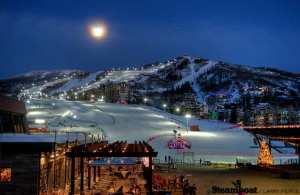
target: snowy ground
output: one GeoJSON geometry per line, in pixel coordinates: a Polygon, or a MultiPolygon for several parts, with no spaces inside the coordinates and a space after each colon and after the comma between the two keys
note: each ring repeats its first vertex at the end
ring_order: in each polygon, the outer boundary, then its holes
{"type": "Polygon", "coordinates": [[[182,152],[167,149],[166,144],[174,136],[173,131],[175,129],[179,131],[185,139],[192,143],[192,148],[184,152],[194,152],[194,159],[198,160],[201,158],[207,160],[221,162],[235,162],[236,158],[249,160],[255,162],[257,153],[257,149],[249,147],[254,145],[252,136],[246,132],[238,128],[231,128],[230,124],[214,121],[190,119],[189,124],[198,124],[201,130],[200,132],[187,132],[185,128],[186,124],[186,119],[182,117],[169,114],[153,108],[137,105],[126,105],[103,103],[96,103],[76,102],[57,100],[31,100],[29,104],[27,102],[28,120],[31,124],[35,119],[44,119],[48,121],[49,130],[68,131],[83,131],[101,135],[103,131],[110,141],[119,140],[126,140],[130,142],[137,140],[147,140],[152,137],[156,137],[150,143],[159,153],[159,158],[163,159],[165,155],[171,155],[178,159],[182,159],[182,152]]]}

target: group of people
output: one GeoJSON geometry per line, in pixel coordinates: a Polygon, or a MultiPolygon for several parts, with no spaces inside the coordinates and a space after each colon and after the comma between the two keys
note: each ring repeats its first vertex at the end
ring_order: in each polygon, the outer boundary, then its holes
{"type": "Polygon", "coordinates": [[[165,156],[165,164],[166,162],[168,164],[168,168],[174,168],[175,166],[175,159],[170,156],[165,156]]]}
{"type": "Polygon", "coordinates": [[[183,194],[184,195],[196,195],[197,189],[196,185],[195,184],[191,185],[190,184],[189,180],[185,176],[181,175],[179,178],[176,176],[175,177],[177,181],[179,180],[182,186],[183,194]]]}
{"type": "Polygon", "coordinates": [[[121,195],[126,194],[137,195],[141,195],[141,191],[142,191],[140,187],[136,184],[132,185],[130,189],[126,192],[126,190],[124,193],[124,188],[123,186],[119,186],[121,187],[114,193],[110,193],[108,194],[115,195],[121,195]]]}
{"type": "Polygon", "coordinates": [[[172,164],[175,162],[175,159],[170,156],[165,155],[165,163],[172,164]]]}
{"type": "Polygon", "coordinates": [[[183,195],[196,195],[197,189],[196,185],[195,184],[191,185],[187,182],[187,183],[184,184],[183,189],[183,195]]]}
{"type": "Polygon", "coordinates": [[[140,195],[141,193],[141,188],[137,185],[135,184],[130,188],[128,193],[134,195],[140,195]]]}
{"type": "Polygon", "coordinates": [[[163,190],[167,190],[165,189],[172,190],[182,190],[184,195],[196,195],[197,189],[196,185],[195,184],[191,185],[189,181],[185,176],[181,175],[178,177],[177,175],[173,176],[169,176],[168,178],[165,178],[158,174],[154,174],[153,177],[153,186],[154,190],[158,191],[163,190]]]}

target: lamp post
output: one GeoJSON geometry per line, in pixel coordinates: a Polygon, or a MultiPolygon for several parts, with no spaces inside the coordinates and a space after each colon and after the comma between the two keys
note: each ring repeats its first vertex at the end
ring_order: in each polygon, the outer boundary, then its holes
{"type": "Polygon", "coordinates": [[[163,106],[165,112],[167,107],[167,104],[164,103],[163,106]]]}
{"type": "Polygon", "coordinates": [[[146,96],[143,100],[146,105],[148,101],[148,98],[146,96]]]}
{"type": "Polygon", "coordinates": [[[189,126],[189,119],[191,118],[191,114],[187,113],[188,114],[185,114],[187,129],[187,133],[188,132],[189,126]]]}

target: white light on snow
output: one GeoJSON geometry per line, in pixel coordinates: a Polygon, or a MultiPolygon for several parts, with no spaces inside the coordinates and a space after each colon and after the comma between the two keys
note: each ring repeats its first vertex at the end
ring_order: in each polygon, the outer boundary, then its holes
{"type": "Polygon", "coordinates": [[[66,112],[62,114],[62,117],[69,116],[67,115],[72,115],[73,113],[69,110],[66,111],[66,112]]]}
{"type": "Polygon", "coordinates": [[[186,113],[185,118],[191,118],[191,114],[187,114],[186,113]]]}
{"type": "Polygon", "coordinates": [[[47,114],[47,112],[43,111],[31,111],[27,113],[27,116],[34,116],[38,115],[47,114]]]}
{"type": "Polygon", "coordinates": [[[164,116],[152,113],[150,113],[148,114],[146,115],[150,117],[161,118],[166,118],[164,116]]]}
{"type": "Polygon", "coordinates": [[[215,133],[211,132],[197,132],[189,131],[188,133],[184,132],[180,133],[184,136],[193,137],[204,137],[208,138],[213,137],[217,137],[219,136],[215,133]]]}
{"type": "Polygon", "coordinates": [[[46,120],[42,119],[35,119],[34,123],[35,122],[37,124],[45,124],[46,122],[46,120]]]}

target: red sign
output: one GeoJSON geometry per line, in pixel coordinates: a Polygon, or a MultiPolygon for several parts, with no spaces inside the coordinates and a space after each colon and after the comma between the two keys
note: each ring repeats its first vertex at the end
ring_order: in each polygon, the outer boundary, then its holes
{"type": "Polygon", "coordinates": [[[169,149],[186,149],[184,148],[190,149],[191,147],[190,141],[189,143],[187,140],[186,140],[180,137],[179,137],[169,140],[168,144],[167,144],[169,149]]]}

